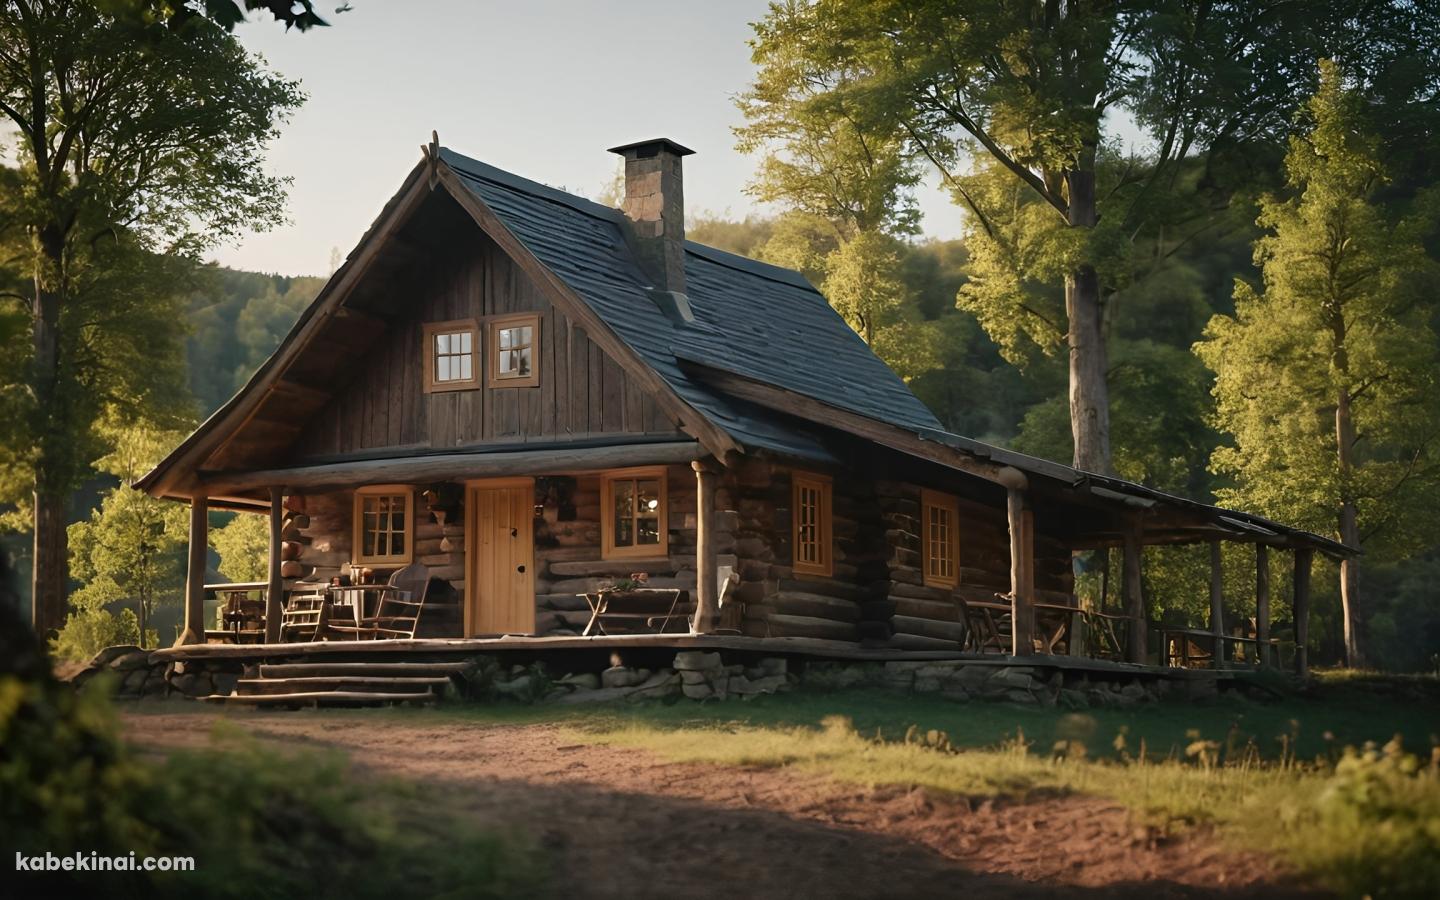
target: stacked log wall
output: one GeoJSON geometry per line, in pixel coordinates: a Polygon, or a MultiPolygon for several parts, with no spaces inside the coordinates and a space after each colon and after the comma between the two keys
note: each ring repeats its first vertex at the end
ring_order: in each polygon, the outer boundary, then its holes
{"type": "Polygon", "coordinates": [[[732,540],[740,582],[734,597],[744,606],[739,628],[744,634],[761,637],[801,637],[856,642],[879,639],[886,628],[869,603],[884,582],[885,556],[879,510],[872,484],[867,479],[837,476],[832,481],[832,574],[824,577],[793,572],[792,522],[792,470],[762,458],[748,458],[724,472],[716,499],[721,528],[732,540]]]}
{"type": "MultiPolygon", "coordinates": [[[[889,583],[880,613],[890,611],[890,646],[908,649],[953,649],[965,640],[964,601],[992,602],[1010,591],[1010,546],[1005,510],[962,499],[958,499],[958,583],[953,587],[926,585],[922,565],[922,487],[906,483],[882,480],[876,484],[888,551],[889,583]]],[[[1046,602],[1067,602],[1073,587],[1069,549],[1061,542],[1041,533],[1037,524],[1035,539],[1036,599],[1046,602]]]]}
{"type": "MultiPolygon", "coordinates": [[[[690,467],[667,466],[667,497],[668,554],[664,556],[604,559],[601,538],[601,475],[589,474],[536,480],[536,504],[545,510],[535,524],[535,559],[536,633],[542,635],[580,635],[590,618],[589,606],[581,594],[592,592],[620,578],[643,572],[648,576],[648,587],[682,589],[693,605],[696,587],[696,478],[690,467]]],[[[721,556],[720,565],[734,564],[733,557],[721,556]]],[[[719,542],[722,549],[727,543],[722,536],[719,542]]]]}
{"type": "MultiPolygon", "coordinates": [[[[444,584],[432,584],[421,621],[420,636],[459,636],[461,631],[460,604],[465,588],[463,507],[447,511],[443,527],[421,498],[418,487],[413,489],[412,560],[428,567],[432,578],[444,584]]],[[[354,492],[335,491],[293,496],[286,505],[303,507],[304,515],[292,514],[282,535],[305,548],[296,561],[302,569],[287,581],[287,590],[305,589],[307,585],[326,584],[346,571],[353,557],[353,522],[354,492]]]]}

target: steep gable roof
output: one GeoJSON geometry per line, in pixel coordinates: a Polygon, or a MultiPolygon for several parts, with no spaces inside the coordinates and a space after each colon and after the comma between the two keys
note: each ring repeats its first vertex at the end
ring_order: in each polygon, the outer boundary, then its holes
{"type": "Polygon", "coordinates": [[[687,294],[696,321],[680,324],[669,319],[650,298],[649,281],[637,267],[625,243],[622,212],[516,176],[444,148],[440,158],[459,175],[461,180],[542,263],[559,277],[687,401],[744,445],[796,451],[793,428],[776,429],[760,411],[735,401],[685,374],[679,360],[691,359],[758,378],[896,425],[939,429],[940,423],[800,274],[686,241],[687,294]]]}

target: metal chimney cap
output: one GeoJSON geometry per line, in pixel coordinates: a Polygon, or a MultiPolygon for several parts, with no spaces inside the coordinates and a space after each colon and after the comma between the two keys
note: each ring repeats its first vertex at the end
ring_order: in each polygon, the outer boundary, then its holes
{"type": "Polygon", "coordinates": [[[640,158],[646,158],[658,155],[662,150],[678,156],[694,155],[694,151],[667,138],[654,138],[648,140],[638,141],[609,148],[607,152],[615,153],[624,156],[634,156],[640,158]]]}

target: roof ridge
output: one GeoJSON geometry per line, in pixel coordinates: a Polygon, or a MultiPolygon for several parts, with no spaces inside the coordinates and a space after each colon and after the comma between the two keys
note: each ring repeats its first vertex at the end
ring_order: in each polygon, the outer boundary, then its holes
{"type": "MultiPolygon", "coordinates": [[[[617,224],[624,220],[624,212],[570,192],[528,179],[466,155],[447,147],[441,147],[440,151],[448,163],[465,174],[483,179],[530,194],[544,200],[560,204],[587,215],[617,224]]],[[[747,257],[687,239],[685,249],[714,263],[780,283],[815,291],[814,286],[798,271],[747,257]]]]}

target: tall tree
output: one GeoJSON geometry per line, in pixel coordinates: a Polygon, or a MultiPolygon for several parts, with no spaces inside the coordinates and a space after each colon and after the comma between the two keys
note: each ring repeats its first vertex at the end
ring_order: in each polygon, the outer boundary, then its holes
{"type": "MultiPolygon", "coordinates": [[[[1133,234],[1168,204],[1159,201],[1186,159],[1198,151],[1282,134],[1294,102],[1312,84],[1315,49],[1335,42],[1368,54],[1382,68],[1413,36],[1394,25],[1437,15],[1408,0],[1337,0],[1320,13],[1294,0],[1020,0],[788,0],[774,4],[753,39],[758,107],[745,110],[761,140],[769,109],[831,121],[853,116],[861,133],[894,131],[912,153],[933,163],[959,198],[982,220],[986,214],[960,177],[971,160],[987,160],[1037,200],[1061,231],[1054,258],[1063,286],[1063,328],[1069,359],[1069,408],[1076,466],[1104,472],[1111,469],[1107,348],[1100,266],[1117,236],[1133,234]],[[1096,170],[1120,114],[1128,112],[1155,144],[1146,164],[1123,176],[1124,202],[1103,214],[1096,170]],[[1385,27],[1402,38],[1386,45],[1355,39],[1359,27],[1385,27]]],[[[1013,293],[996,295],[993,302],[1013,305],[1021,300],[1013,293]]]]}
{"type": "Polygon", "coordinates": [[[110,240],[133,243],[140,250],[193,254],[248,227],[263,227],[281,220],[285,183],[262,172],[263,150],[282,119],[302,101],[297,86],[270,73],[221,27],[203,16],[165,23],[134,15],[130,5],[80,0],[6,0],[0,7],[0,109],[15,133],[22,203],[19,223],[32,238],[22,265],[31,283],[32,357],[28,382],[27,461],[33,484],[33,601],[35,625],[43,636],[57,627],[65,612],[66,558],[65,504],[69,493],[86,472],[90,461],[76,451],[93,431],[96,412],[85,400],[111,373],[93,366],[83,355],[66,353],[72,335],[87,324],[69,312],[96,269],[92,250],[110,240]]]}
{"type": "MultiPolygon", "coordinates": [[[[1217,423],[1234,437],[1234,446],[1218,448],[1211,459],[1216,472],[1235,479],[1221,497],[1326,532],[1375,559],[1416,551],[1432,540],[1440,509],[1440,351],[1433,326],[1440,308],[1434,301],[1435,273],[1422,242],[1432,223],[1432,197],[1422,197],[1412,214],[1392,225],[1372,198],[1385,182],[1377,138],[1368,129],[1359,95],[1346,90],[1338,67],[1329,61],[1321,65],[1320,88],[1308,105],[1309,131],[1292,139],[1285,165],[1294,197],[1265,197],[1259,222],[1270,232],[1256,244],[1255,258],[1264,275],[1261,288],[1237,281],[1235,317],[1215,316],[1195,350],[1216,374],[1217,423]]],[[[1341,600],[1347,663],[1359,666],[1361,655],[1356,629],[1359,560],[1341,563],[1341,600]]]]}

